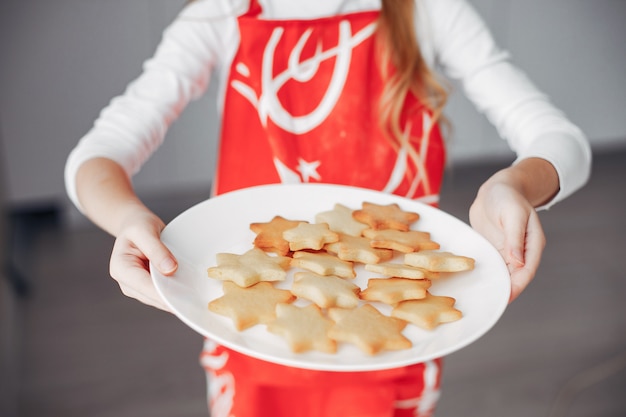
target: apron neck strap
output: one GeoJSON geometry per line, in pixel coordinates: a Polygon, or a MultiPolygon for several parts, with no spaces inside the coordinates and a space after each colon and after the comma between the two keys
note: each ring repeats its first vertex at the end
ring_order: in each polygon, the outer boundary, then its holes
{"type": "Polygon", "coordinates": [[[248,10],[244,15],[244,16],[249,17],[254,17],[259,16],[262,12],[262,7],[259,2],[259,0],[250,0],[249,2],[249,6],[248,10]]]}

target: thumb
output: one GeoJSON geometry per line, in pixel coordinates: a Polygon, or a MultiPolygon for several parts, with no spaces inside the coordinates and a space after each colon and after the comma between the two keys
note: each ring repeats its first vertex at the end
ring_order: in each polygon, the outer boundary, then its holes
{"type": "Polygon", "coordinates": [[[162,242],[158,237],[148,236],[144,238],[139,238],[136,242],[137,245],[147,258],[156,268],[162,275],[172,275],[177,270],[178,266],[177,260],[168,248],[162,242]]]}
{"type": "Polygon", "coordinates": [[[156,263],[158,271],[164,275],[171,275],[177,270],[178,266],[177,262],[173,255],[167,250],[165,254],[153,259],[157,259],[156,263]]]}

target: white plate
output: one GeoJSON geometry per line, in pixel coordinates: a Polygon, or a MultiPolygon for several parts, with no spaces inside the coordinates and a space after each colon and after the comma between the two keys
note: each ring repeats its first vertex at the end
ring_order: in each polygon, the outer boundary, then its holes
{"type": "MultiPolygon", "coordinates": [[[[301,185],[274,185],[255,187],[233,192],[209,199],[185,211],[171,222],[162,233],[162,240],[179,260],[179,269],[173,277],[165,277],[151,268],[154,282],[158,291],[175,314],[185,323],[197,332],[239,352],[261,359],[285,365],[316,370],[349,371],[362,371],[395,368],[444,356],[468,345],[487,332],[498,320],[507,306],[510,292],[510,284],[508,271],[499,253],[481,236],[465,223],[431,206],[396,196],[358,188],[331,185],[305,184],[301,185]],[[314,221],[315,213],[331,210],[337,202],[354,209],[359,208],[364,201],[385,204],[397,203],[402,209],[418,212],[421,216],[412,228],[430,232],[433,240],[441,244],[441,249],[474,258],[476,262],[474,270],[450,275],[434,282],[430,290],[434,294],[454,297],[464,317],[456,322],[444,324],[432,331],[423,330],[409,324],[403,332],[414,344],[409,350],[385,352],[374,356],[368,356],[353,346],[341,343],[337,353],[332,355],[313,351],[300,354],[292,354],[283,339],[268,332],[263,324],[240,332],[236,330],[229,319],[210,312],[206,307],[209,301],[222,295],[222,282],[207,277],[206,268],[215,265],[215,255],[220,252],[243,253],[251,248],[254,235],[249,228],[249,223],[270,221],[277,214],[289,219],[314,221]]],[[[363,289],[370,274],[359,266],[356,281],[363,289]]],[[[291,276],[278,287],[289,288],[291,276]]],[[[389,313],[389,307],[376,304],[383,313],[389,313]]]]}

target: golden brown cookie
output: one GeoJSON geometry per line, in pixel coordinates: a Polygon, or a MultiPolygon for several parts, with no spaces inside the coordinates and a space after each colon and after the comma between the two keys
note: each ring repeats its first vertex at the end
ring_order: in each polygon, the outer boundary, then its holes
{"type": "Polygon", "coordinates": [[[294,252],[291,262],[291,266],[294,267],[306,269],[320,275],[335,275],[344,278],[355,278],[356,274],[352,262],[341,260],[337,256],[324,252],[309,252],[300,251],[294,252]]]}
{"type": "Polygon", "coordinates": [[[457,272],[471,270],[474,268],[475,260],[472,258],[464,256],[456,255],[450,252],[429,250],[430,251],[422,251],[404,255],[404,262],[405,264],[426,269],[430,271],[443,272],[457,272]]]}
{"type": "Polygon", "coordinates": [[[389,262],[384,262],[377,264],[366,264],[364,268],[368,271],[373,272],[390,277],[417,279],[435,279],[439,277],[439,273],[420,268],[399,263],[389,262]]]}
{"type": "Polygon", "coordinates": [[[283,238],[289,242],[289,247],[291,251],[296,251],[308,249],[315,250],[319,250],[323,248],[325,244],[330,243],[337,242],[339,238],[338,233],[331,231],[326,223],[321,223],[313,224],[305,222],[301,222],[294,228],[288,229],[283,232],[283,238]]]}
{"type": "Polygon", "coordinates": [[[353,236],[361,236],[362,231],[368,227],[367,225],[354,219],[353,216],[353,210],[341,204],[336,204],[332,210],[318,213],[315,217],[316,223],[328,223],[330,230],[341,233],[353,236]]]}
{"type": "Polygon", "coordinates": [[[243,288],[231,282],[226,281],[223,284],[224,295],[209,302],[208,307],[210,311],[227,317],[231,319],[236,329],[241,331],[257,324],[262,324],[267,323],[275,319],[276,315],[276,305],[279,303],[289,303],[294,301],[296,297],[287,290],[277,289],[269,282],[261,282],[255,285],[245,288],[243,288]]]}
{"type": "Polygon", "coordinates": [[[292,294],[311,301],[322,308],[336,307],[353,308],[359,304],[359,299],[358,295],[360,288],[352,282],[348,281],[336,276],[324,276],[309,272],[295,272],[294,279],[291,290],[292,294]]]}
{"type": "Polygon", "coordinates": [[[431,287],[431,281],[427,279],[388,278],[372,278],[368,280],[367,288],[361,291],[359,295],[361,299],[369,301],[377,301],[392,305],[402,301],[414,299],[420,299],[425,297],[427,293],[427,289],[431,287]]]}
{"type": "Polygon", "coordinates": [[[369,264],[373,264],[389,260],[393,257],[393,250],[372,248],[369,239],[362,237],[357,237],[343,234],[339,234],[339,238],[338,242],[325,245],[324,249],[331,253],[336,254],[338,258],[347,261],[363,263],[369,264]]]}
{"type": "Polygon", "coordinates": [[[436,242],[432,241],[428,232],[416,231],[412,230],[406,231],[402,231],[391,229],[376,230],[370,229],[363,230],[363,236],[372,239],[370,243],[372,247],[377,248],[392,249],[400,252],[407,253],[423,250],[439,249],[440,245],[436,242]]]}
{"type": "Polygon", "coordinates": [[[277,253],[284,256],[290,253],[289,244],[283,237],[283,231],[296,227],[301,221],[288,220],[280,216],[276,216],[269,222],[260,222],[250,224],[250,228],[256,235],[253,243],[255,247],[259,248],[265,251],[277,253]]]}
{"type": "Polygon", "coordinates": [[[419,214],[414,212],[406,211],[402,210],[399,205],[395,203],[387,205],[381,205],[369,202],[363,202],[362,208],[354,211],[353,216],[356,220],[367,224],[370,228],[375,230],[388,229],[392,229],[404,231],[408,231],[413,223],[419,219],[419,214]]]}
{"type": "Polygon", "coordinates": [[[456,301],[454,298],[445,296],[436,296],[428,293],[425,298],[418,300],[410,300],[401,302],[395,306],[391,313],[392,316],[405,320],[417,326],[427,330],[432,330],[440,324],[456,321],[463,317],[462,312],[454,307],[456,301]]]}
{"type": "Polygon", "coordinates": [[[328,312],[329,316],[336,324],[329,330],[329,336],[334,340],[351,343],[355,345],[367,354],[372,355],[384,350],[400,350],[412,347],[411,341],[403,335],[402,331],[406,325],[406,321],[391,317],[385,316],[369,303],[354,309],[331,308],[328,312]]]}
{"type": "Polygon", "coordinates": [[[228,253],[219,253],[216,255],[217,265],[207,269],[207,273],[209,277],[225,281],[231,281],[242,287],[248,287],[262,281],[284,281],[287,275],[286,270],[289,266],[291,260],[289,257],[277,256],[272,256],[257,248],[253,248],[241,255],[228,253]]]}
{"type": "Polygon", "coordinates": [[[335,353],[337,348],[336,342],[328,337],[328,333],[333,324],[331,320],[325,317],[319,307],[313,304],[304,307],[300,307],[290,304],[276,304],[276,319],[268,323],[267,330],[284,338],[293,352],[299,353],[311,350],[315,350],[327,353],[335,353]]]}

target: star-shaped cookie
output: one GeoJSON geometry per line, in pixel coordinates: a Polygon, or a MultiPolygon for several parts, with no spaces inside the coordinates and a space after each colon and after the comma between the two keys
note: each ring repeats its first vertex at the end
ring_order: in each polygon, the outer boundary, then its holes
{"type": "Polygon", "coordinates": [[[445,296],[438,296],[427,293],[425,298],[418,300],[413,300],[403,301],[393,308],[391,315],[398,318],[408,321],[423,329],[432,330],[440,324],[459,320],[462,316],[462,312],[454,307],[456,301],[454,298],[445,296]]]}
{"type": "Polygon", "coordinates": [[[370,229],[363,230],[363,235],[371,240],[370,245],[375,248],[379,248],[390,249],[405,253],[409,253],[424,250],[439,249],[440,245],[436,242],[432,241],[428,232],[411,230],[407,231],[402,231],[391,229],[376,230],[370,229]]]}
{"type": "Polygon", "coordinates": [[[429,271],[425,269],[400,263],[388,262],[383,262],[376,264],[366,264],[364,268],[368,271],[384,275],[390,277],[394,277],[416,279],[434,279],[440,277],[438,272],[429,271]]]}
{"type": "Polygon", "coordinates": [[[403,335],[402,331],[406,325],[405,321],[397,318],[385,316],[370,304],[365,304],[355,309],[330,308],[328,312],[329,316],[336,324],[329,330],[329,336],[335,340],[354,344],[367,354],[373,355],[383,350],[398,350],[411,348],[412,344],[410,340],[403,335]]]}
{"type": "Polygon", "coordinates": [[[234,283],[226,281],[223,284],[224,295],[209,302],[208,307],[210,311],[230,318],[237,330],[244,330],[257,324],[267,323],[275,319],[276,315],[276,305],[279,303],[292,303],[296,297],[287,290],[278,289],[268,282],[261,282],[253,286],[243,288],[234,283]]]}
{"type": "Polygon", "coordinates": [[[285,280],[287,274],[286,270],[289,266],[291,261],[290,257],[276,256],[271,256],[262,250],[257,248],[253,248],[241,255],[228,253],[219,253],[216,255],[217,265],[207,269],[207,273],[209,277],[218,279],[224,281],[231,281],[242,287],[248,287],[262,281],[280,281],[285,280]]]}
{"type": "Polygon", "coordinates": [[[344,278],[355,278],[356,274],[352,262],[342,260],[331,254],[323,252],[316,253],[308,252],[299,252],[294,252],[291,262],[291,266],[306,269],[321,275],[335,275],[344,278]]]}
{"type": "Polygon", "coordinates": [[[392,229],[404,231],[408,231],[412,223],[418,220],[420,216],[416,213],[402,210],[399,205],[395,203],[387,205],[381,205],[369,202],[362,202],[362,208],[353,212],[353,217],[358,221],[368,224],[370,228],[375,230],[388,229],[392,229]]]}
{"type": "Polygon", "coordinates": [[[431,281],[427,279],[388,278],[372,278],[368,280],[367,288],[360,292],[360,298],[369,301],[377,301],[392,305],[402,301],[413,299],[420,299],[425,297],[427,293],[427,289],[431,287],[431,281]]]}
{"type": "Polygon", "coordinates": [[[334,209],[327,211],[318,213],[315,217],[316,223],[328,223],[330,230],[340,233],[347,234],[353,236],[361,236],[363,230],[367,228],[367,225],[354,219],[353,214],[353,210],[341,204],[335,204],[334,209]]]}
{"type": "Polygon", "coordinates": [[[430,250],[426,251],[421,251],[405,255],[404,262],[405,264],[426,269],[430,271],[445,272],[457,272],[470,270],[474,269],[475,259],[468,257],[454,254],[450,252],[430,250]]]}
{"type": "Polygon", "coordinates": [[[317,223],[313,224],[305,222],[301,222],[294,228],[288,229],[283,232],[283,238],[289,242],[289,247],[291,251],[306,250],[304,249],[321,250],[325,244],[335,242],[340,238],[337,233],[330,230],[327,224],[323,223],[317,223]]]}
{"type": "Polygon", "coordinates": [[[287,255],[290,251],[288,242],[283,237],[283,231],[296,227],[301,221],[287,220],[281,216],[276,216],[269,222],[263,222],[251,223],[249,227],[256,235],[254,241],[254,245],[263,250],[277,253],[280,255],[287,255]]]}
{"type": "Polygon", "coordinates": [[[310,272],[296,272],[294,275],[294,281],[292,285],[291,292],[297,296],[311,301],[322,308],[336,307],[353,308],[359,304],[359,299],[358,295],[360,288],[354,283],[333,275],[327,276],[323,276],[310,272]]]}
{"type": "Polygon", "coordinates": [[[298,353],[310,350],[315,350],[327,353],[335,353],[337,348],[336,342],[328,337],[328,332],[333,324],[331,320],[325,317],[319,307],[313,304],[304,307],[300,307],[290,304],[278,304],[276,307],[276,319],[268,323],[267,330],[284,338],[293,352],[298,353]]]}
{"type": "Polygon", "coordinates": [[[363,237],[359,237],[343,234],[339,234],[339,240],[334,243],[327,244],[324,248],[329,252],[336,254],[338,258],[343,260],[368,264],[374,264],[389,260],[393,257],[393,250],[385,249],[372,248],[369,239],[363,237]]]}

